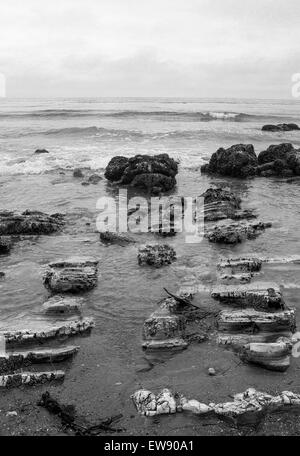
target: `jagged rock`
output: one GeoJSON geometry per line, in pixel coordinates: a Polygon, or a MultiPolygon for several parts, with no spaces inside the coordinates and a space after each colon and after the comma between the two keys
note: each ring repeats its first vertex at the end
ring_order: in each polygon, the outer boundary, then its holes
{"type": "Polygon", "coordinates": [[[65,375],[64,371],[58,370],[60,371],[42,372],[25,372],[6,375],[0,376],[0,387],[8,387],[6,388],[14,387],[18,387],[22,385],[26,385],[31,386],[53,381],[62,380],[64,379],[65,375]]]}
{"type": "Polygon", "coordinates": [[[83,302],[83,300],[78,298],[67,297],[56,295],[47,300],[43,305],[43,309],[46,314],[59,314],[68,315],[76,313],[79,314],[81,313],[83,302]]]}
{"type": "Polygon", "coordinates": [[[44,149],[38,149],[33,153],[38,154],[48,154],[49,152],[48,150],[44,149]]]}
{"type": "Polygon", "coordinates": [[[240,354],[241,359],[247,362],[259,365],[267,369],[282,372],[286,371],[290,364],[290,357],[292,345],[289,339],[281,338],[277,342],[273,343],[250,343],[245,345],[242,350],[240,354]]]}
{"type": "Polygon", "coordinates": [[[51,263],[43,276],[43,283],[46,288],[55,293],[62,293],[67,292],[76,293],[89,290],[96,286],[98,278],[98,260],[87,258],[74,257],[64,261],[51,263]]]}
{"type": "Polygon", "coordinates": [[[75,168],[77,169],[74,169],[73,173],[73,177],[78,178],[83,178],[84,176],[84,175],[81,169],[79,168],[75,168]]]}
{"type": "Polygon", "coordinates": [[[256,174],[257,158],[252,144],[247,144],[249,145],[239,144],[238,145],[234,145],[227,149],[221,148],[216,151],[212,156],[209,163],[201,167],[201,172],[214,173],[236,177],[250,177],[256,174]]]}
{"type": "Polygon", "coordinates": [[[158,244],[159,245],[148,245],[139,248],[138,255],[138,263],[141,265],[145,264],[157,267],[158,268],[164,265],[169,264],[176,260],[176,253],[174,249],[170,246],[166,244],[162,245],[158,244]]]}
{"type": "Polygon", "coordinates": [[[280,131],[280,132],[284,131],[288,131],[299,130],[299,126],[297,124],[291,123],[287,124],[283,123],[284,124],[270,125],[272,124],[265,125],[262,127],[262,131],[266,131],[275,132],[280,131]]]}
{"type": "Polygon", "coordinates": [[[4,355],[0,355],[0,373],[6,373],[13,372],[17,370],[32,365],[30,364],[47,363],[54,363],[63,361],[73,356],[78,352],[80,347],[76,346],[66,346],[68,347],[39,350],[35,350],[23,352],[17,352],[7,353],[4,355]]]}
{"type": "Polygon", "coordinates": [[[217,225],[211,228],[206,229],[205,237],[210,241],[208,242],[218,243],[233,244],[240,243],[247,239],[254,239],[265,231],[265,229],[270,227],[273,225],[270,223],[258,222],[252,223],[235,223],[229,224],[217,225]]]}
{"type": "Polygon", "coordinates": [[[284,391],[280,394],[275,396],[255,390],[254,388],[249,388],[245,392],[234,395],[233,401],[222,403],[211,403],[207,405],[196,400],[187,400],[184,396],[177,394],[173,395],[171,391],[167,389],[162,390],[160,394],[156,395],[150,391],[142,389],[135,392],[131,397],[138,413],[149,417],[166,413],[185,412],[194,413],[197,415],[204,415],[213,414],[222,419],[226,419],[237,425],[242,425],[257,424],[268,413],[287,410],[289,406],[291,409],[300,408],[300,395],[288,391],[284,391]]]}
{"type": "Polygon", "coordinates": [[[264,312],[251,309],[244,309],[246,310],[226,311],[221,311],[217,320],[218,329],[221,331],[234,333],[243,332],[247,333],[268,332],[294,331],[296,327],[295,310],[293,309],[289,309],[279,312],[264,312]]]}
{"type": "Polygon", "coordinates": [[[21,214],[5,211],[0,211],[0,235],[26,235],[49,234],[57,231],[61,229],[64,223],[63,216],[62,214],[56,214],[48,215],[42,212],[27,210],[21,214]]]}
{"type": "Polygon", "coordinates": [[[9,253],[12,247],[12,245],[10,237],[6,236],[0,236],[0,254],[5,254],[9,253]]]}
{"type": "Polygon", "coordinates": [[[253,258],[235,258],[223,259],[217,264],[217,268],[222,271],[227,271],[233,274],[244,272],[246,273],[251,272],[260,272],[262,265],[262,259],[251,257],[253,258]]]}
{"type": "Polygon", "coordinates": [[[273,283],[265,282],[256,282],[256,283],[241,285],[222,285],[213,287],[211,295],[213,298],[225,303],[228,303],[232,305],[243,307],[251,307],[263,310],[278,310],[284,308],[284,303],[279,286],[273,283]]]}
{"type": "Polygon", "coordinates": [[[258,156],[258,164],[257,173],[265,177],[275,175],[286,177],[289,177],[293,175],[300,175],[300,155],[299,150],[294,149],[293,145],[290,143],[285,143],[277,145],[272,145],[266,150],[261,152],[258,156]]]}
{"type": "Polygon", "coordinates": [[[107,231],[105,232],[101,232],[100,235],[100,240],[104,243],[111,244],[126,245],[130,243],[135,243],[135,240],[130,237],[129,236],[117,233],[107,231]]]}
{"type": "Polygon", "coordinates": [[[166,154],[161,154],[152,156],[146,155],[140,155],[130,158],[119,156],[112,158],[107,167],[105,172],[105,176],[109,181],[131,186],[135,187],[139,187],[156,194],[162,192],[171,190],[176,184],[176,181],[175,177],[178,172],[178,166],[176,162],[166,154]]]}
{"type": "Polygon", "coordinates": [[[91,330],[94,326],[94,320],[91,318],[84,318],[80,320],[67,321],[62,323],[58,323],[54,325],[48,325],[36,330],[20,330],[2,331],[1,334],[5,339],[6,343],[8,347],[32,343],[39,343],[49,339],[58,339],[62,337],[69,337],[82,334],[87,332],[91,330]]]}

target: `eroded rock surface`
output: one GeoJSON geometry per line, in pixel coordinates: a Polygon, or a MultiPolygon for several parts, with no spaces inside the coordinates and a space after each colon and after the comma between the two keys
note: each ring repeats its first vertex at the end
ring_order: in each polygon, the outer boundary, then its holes
{"type": "Polygon", "coordinates": [[[45,313],[50,315],[53,314],[67,315],[72,314],[80,314],[82,310],[83,304],[83,300],[79,298],[75,298],[67,296],[55,295],[47,300],[43,305],[42,308],[45,313]]]}
{"type": "Polygon", "coordinates": [[[272,145],[266,150],[261,152],[258,156],[258,164],[257,173],[262,176],[266,177],[271,176],[278,176],[289,177],[295,175],[300,175],[300,151],[294,148],[291,143],[284,143],[277,145],[272,145]]]}
{"type": "Polygon", "coordinates": [[[28,210],[20,214],[14,212],[4,211],[0,211],[0,235],[28,235],[49,234],[57,231],[61,229],[64,223],[64,218],[62,214],[56,214],[50,215],[37,211],[30,211],[28,210]]]}
{"type": "Polygon", "coordinates": [[[259,365],[267,369],[282,372],[286,371],[290,364],[290,358],[292,347],[290,339],[280,338],[277,342],[271,343],[250,343],[245,345],[242,350],[240,354],[241,359],[247,362],[259,365]]]}
{"type": "Polygon", "coordinates": [[[160,244],[156,245],[148,245],[140,247],[138,253],[138,263],[141,265],[149,265],[153,266],[157,268],[170,264],[176,260],[176,253],[174,249],[170,246],[166,244],[163,245],[160,244]]]}
{"type": "Polygon", "coordinates": [[[235,244],[240,243],[248,239],[254,239],[264,232],[266,228],[272,227],[272,224],[268,222],[256,222],[246,223],[242,222],[240,223],[224,224],[220,224],[215,226],[211,228],[206,228],[205,236],[209,241],[214,243],[235,244]]]}
{"type": "Polygon", "coordinates": [[[65,376],[64,371],[58,370],[60,371],[42,372],[27,372],[17,373],[0,376],[0,387],[5,387],[9,388],[14,387],[18,387],[24,385],[32,386],[42,384],[53,381],[63,380],[65,376]]]}

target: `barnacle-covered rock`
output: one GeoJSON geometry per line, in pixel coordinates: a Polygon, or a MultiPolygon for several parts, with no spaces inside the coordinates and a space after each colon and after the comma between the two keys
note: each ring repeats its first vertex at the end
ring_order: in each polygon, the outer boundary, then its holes
{"type": "Polygon", "coordinates": [[[217,225],[211,228],[206,228],[205,236],[209,242],[218,243],[231,244],[235,244],[240,243],[248,239],[254,239],[264,232],[266,228],[273,226],[270,222],[265,223],[263,222],[252,222],[250,223],[241,223],[223,224],[217,225]]]}
{"type": "Polygon", "coordinates": [[[0,235],[30,235],[49,234],[57,231],[61,229],[64,223],[64,216],[61,214],[55,214],[49,215],[39,211],[33,211],[27,210],[20,214],[14,212],[4,211],[0,211],[0,235]]]}
{"type": "Polygon", "coordinates": [[[147,245],[139,248],[138,255],[138,263],[141,265],[147,264],[153,266],[157,268],[171,263],[176,260],[176,253],[174,249],[170,246],[166,244],[163,245],[160,244],[156,245],[147,245]]]}

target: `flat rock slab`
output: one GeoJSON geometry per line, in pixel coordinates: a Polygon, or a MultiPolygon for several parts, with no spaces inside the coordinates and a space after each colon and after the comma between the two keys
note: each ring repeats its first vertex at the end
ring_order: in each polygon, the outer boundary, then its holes
{"type": "Polygon", "coordinates": [[[292,345],[289,339],[280,338],[279,341],[272,343],[250,343],[245,345],[241,351],[240,356],[242,360],[251,363],[256,364],[270,370],[278,371],[282,372],[286,371],[290,364],[290,357],[292,345]]]}
{"type": "Polygon", "coordinates": [[[187,348],[189,344],[187,341],[179,337],[175,338],[171,338],[163,340],[147,340],[143,341],[142,346],[143,349],[149,351],[149,350],[153,351],[158,350],[183,350],[187,348]]]}
{"type": "Polygon", "coordinates": [[[250,257],[246,258],[240,257],[242,258],[237,258],[223,259],[219,262],[217,266],[218,270],[223,271],[223,273],[227,272],[227,271],[233,274],[241,273],[258,272],[261,270],[262,264],[262,260],[258,258],[254,257],[250,257]]]}
{"type": "Polygon", "coordinates": [[[43,372],[25,372],[19,373],[0,376],[0,387],[8,387],[6,388],[14,387],[18,387],[24,385],[32,386],[42,384],[53,381],[63,380],[65,376],[65,372],[60,370],[59,371],[43,372]]]}
{"type": "Polygon", "coordinates": [[[148,245],[140,247],[138,253],[138,261],[139,265],[149,265],[153,266],[157,268],[170,264],[176,260],[176,253],[174,249],[170,246],[166,244],[163,245],[160,244],[156,245],[148,245]]]}
{"type": "Polygon", "coordinates": [[[240,243],[248,239],[254,239],[265,231],[265,229],[271,227],[272,223],[256,222],[254,223],[244,223],[220,224],[215,226],[211,228],[206,227],[205,237],[207,238],[209,242],[218,243],[231,244],[235,244],[240,243]]]}
{"type": "Polygon", "coordinates": [[[280,290],[280,288],[277,284],[266,282],[255,282],[255,283],[240,285],[221,285],[213,287],[211,294],[212,298],[231,305],[236,305],[242,307],[249,307],[258,308],[264,310],[278,309],[283,309],[284,303],[280,290]]]}
{"type": "Polygon", "coordinates": [[[50,215],[37,211],[30,211],[28,210],[20,214],[15,212],[5,211],[0,212],[0,235],[28,235],[49,234],[60,230],[64,224],[64,216],[61,214],[54,214],[50,215]]]}
{"type": "Polygon", "coordinates": [[[0,356],[0,373],[4,373],[16,371],[18,369],[28,366],[32,364],[47,363],[52,363],[61,362],[75,355],[79,351],[80,347],[78,346],[65,346],[67,347],[49,349],[13,352],[4,354],[5,355],[0,356]]]}
{"type": "Polygon", "coordinates": [[[295,311],[294,309],[290,309],[279,312],[262,312],[251,309],[246,310],[230,311],[222,311],[217,320],[217,324],[220,331],[236,333],[241,332],[257,333],[259,331],[275,332],[278,331],[294,331],[296,327],[295,311]]]}
{"type": "Polygon", "coordinates": [[[81,314],[83,304],[83,300],[80,298],[67,297],[63,296],[55,295],[45,302],[42,307],[44,312],[47,314],[57,314],[64,315],[77,314],[81,314]]]}
{"type": "Polygon", "coordinates": [[[87,332],[91,330],[94,326],[94,320],[91,318],[85,318],[80,320],[74,320],[54,325],[43,325],[40,329],[32,330],[20,330],[2,331],[1,335],[2,334],[5,338],[7,346],[21,345],[28,343],[39,343],[49,339],[58,339],[64,337],[68,337],[82,334],[87,332]]]}
{"type": "Polygon", "coordinates": [[[49,290],[55,293],[66,293],[64,292],[76,293],[89,290],[96,286],[98,278],[98,260],[87,258],[79,258],[75,257],[66,260],[50,263],[43,277],[44,286],[49,290]]]}

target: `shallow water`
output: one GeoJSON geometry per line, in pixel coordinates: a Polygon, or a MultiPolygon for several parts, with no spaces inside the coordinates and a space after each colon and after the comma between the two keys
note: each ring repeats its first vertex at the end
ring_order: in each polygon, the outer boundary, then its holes
{"type": "MultiPolygon", "coordinates": [[[[143,321],[155,310],[158,301],[165,296],[163,287],[175,293],[180,286],[195,283],[210,287],[215,275],[215,265],[220,256],[244,255],[248,254],[268,258],[283,258],[300,255],[299,210],[300,183],[288,183],[284,180],[259,178],[251,180],[212,178],[202,175],[197,167],[219,147],[242,142],[253,142],[258,152],[271,143],[287,141],[299,144],[300,133],[262,134],[259,127],[277,115],[278,122],[297,118],[300,109],[296,103],[229,101],[170,102],[158,100],[123,101],[65,100],[49,102],[27,101],[23,103],[7,101],[1,106],[0,171],[1,209],[19,210],[34,209],[49,213],[64,212],[68,223],[61,234],[22,239],[15,244],[11,254],[0,256],[0,270],[7,274],[0,282],[0,328],[29,325],[42,321],[41,306],[48,296],[42,284],[43,269],[51,261],[76,255],[93,256],[99,259],[99,282],[95,289],[85,294],[84,316],[93,316],[97,325],[90,336],[74,339],[82,348],[73,361],[65,363],[67,373],[64,384],[49,387],[63,402],[76,404],[81,413],[102,417],[123,412],[122,424],[128,434],[150,434],[155,435],[208,433],[196,417],[179,416],[147,420],[137,415],[129,396],[141,386],[157,391],[166,386],[203,401],[225,401],[233,394],[252,387],[271,392],[289,389],[300,392],[298,376],[299,358],[293,358],[286,374],[271,372],[252,366],[240,364],[235,354],[216,345],[213,339],[200,344],[193,344],[185,351],[172,355],[166,353],[147,359],[141,347],[143,321]],[[197,197],[213,183],[228,187],[242,196],[243,206],[256,208],[261,220],[273,222],[273,227],[256,239],[233,247],[210,244],[205,240],[198,244],[185,244],[183,233],[167,240],[177,251],[177,261],[171,265],[157,270],[137,265],[137,244],[124,247],[101,245],[96,229],[97,199],[102,196],[116,196],[116,191],[103,179],[98,185],[82,186],[81,180],[71,177],[74,166],[90,167],[102,174],[104,166],[112,155],[165,152],[182,160],[174,194],[197,197]],[[47,147],[50,155],[36,157],[33,152],[36,147],[47,147]],[[92,126],[119,132],[114,134],[92,130],[92,126]],[[217,369],[216,377],[208,377],[208,366],[217,369]],[[248,115],[237,119],[227,113],[244,113],[248,115]],[[77,113],[86,107],[97,112],[77,113]],[[213,113],[208,121],[201,113],[213,113]],[[154,111],[153,115],[145,115],[145,111],[154,111]],[[43,109],[43,114],[32,114],[43,109]],[[63,108],[67,113],[57,112],[63,108]]],[[[276,262],[264,265],[261,278],[283,284],[286,303],[297,308],[298,326],[300,322],[300,306],[298,300],[300,264],[276,262]]],[[[152,234],[135,235],[138,243],[167,241],[152,234]]],[[[14,401],[22,397],[23,391],[5,392],[2,400],[14,401]]],[[[29,400],[41,393],[41,387],[24,393],[29,400]]],[[[215,305],[204,292],[203,305],[215,305]]],[[[217,423],[209,432],[220,433],[224,431],[217,423]]]]}

